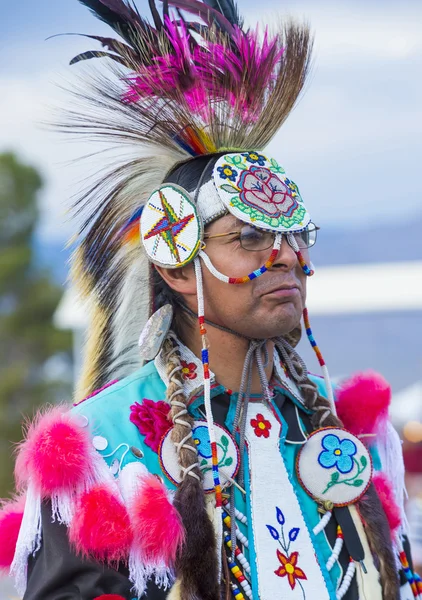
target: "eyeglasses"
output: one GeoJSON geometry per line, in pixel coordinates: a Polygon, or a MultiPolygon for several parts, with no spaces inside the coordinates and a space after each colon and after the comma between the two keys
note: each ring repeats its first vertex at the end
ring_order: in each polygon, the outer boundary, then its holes
{"type": "MultiPolygon", "coordinates": [[[[261,251],[273,247],[275,238],[277,232],[258,229],[246,223],[240,230],[226,233],[210,234],[205,233],[204,239],[210,239],[231,236],[236,236],[239,241],[242,248],[247,251],[261,251]]],[[[293,234],[297,244],[300,249],[306,249],[312,247],[316,242],[317,236],[317,232],[320,228],[312,223],[303,231],[294,233],[293,234]]]]}

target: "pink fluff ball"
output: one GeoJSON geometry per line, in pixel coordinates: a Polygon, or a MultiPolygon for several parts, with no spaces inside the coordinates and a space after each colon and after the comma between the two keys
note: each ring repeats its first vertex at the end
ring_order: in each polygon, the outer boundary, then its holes
{"type": "Polygon", "coordinates": [[[137,535],[135,540],[136,546],[144,560],[148,563],[153,563],[163,561],[168,567],[174,563],[178,551],[184,540],[184,530],[179,513],[169,500],[167,490],[157,477],[152,474],[144,479],[140,488],[134,498],[132,508],[132,520],[134,531],[137,535]]]}
{"type": "Polygon", "coordinates": [[[116,496],[104,485],[98,485],[81,496],[75,515],[69,527],[69,539],[79,553],[85,556],[89,556],[99,561],[111,563],[126,562],[128,557],[130,546],[132,542],[132,534],[129,517],[126,509],[116,496]]]}
{"type": "Polygon", "coordinates": [[[23,496],[13,500],[5,501],[0,512],[0,571],[8,572],[14,557],[18,536],[22,521],[25,503],[25,497],[23,496]]]}
{"type": "Polygon", "coordinates": [[[38,492],[45,496],[50,496],[57,491],[69,491],[85,480],[91,472],[91,444],[89,432],[74,422],[72,414],[62,407],[55,407],[44,413],[40,413],[29,427],[24,441],[20,446],[16,460],[15,473],[18,488],[22,489],[30,478],[38,492]]]}
{"type": "Polygon", "coordinates": [[[391,531],[392,537],[394,537],[394,535],[401,523],[401,517],[400,510],[396,502],[391,482],[385,474],[381,472],[374,473],[374,475],[372,480],[387,517],[391,531]]]}
{"type": "Polygon", "coordinates": [[[372,433],[376,433],[377,430],[382,421],[386,421],[388,417],[388,409],[391,398],[391,388],[387,381],[379,374],[373,371],[366,371],[353,376],[342,384],[336,393],[337,397],[336,406],[338,415],[346,428],[356,435],[372,433]]]}

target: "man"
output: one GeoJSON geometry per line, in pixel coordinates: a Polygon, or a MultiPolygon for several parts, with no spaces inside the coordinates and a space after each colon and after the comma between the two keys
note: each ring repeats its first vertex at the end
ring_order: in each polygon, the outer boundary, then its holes
{"type": "Polygon", "coordinates": [[[244,30],[235,6],[183,0],[173,6],[200,16],[204,25],[189,21],[165,4],[163,20],[152,4],[154,27],[141,18],[135,9],[119,0],[82,0],[84,4],[119,33],[124,41],[96,37],[108,51],[82,53],[73,62],[107,55],[115,64],[108,79],[102,71],[82,92],[92,111],[71,116],[73,128],[135,143],[136,156],[102,178],[84,199],[89,212],[74,263],[74,278],[91,304],[92,318],[82,377],[74,408],[56,408],[39,417],[30,428],[17,456],[17,485],[25,496],[24,513],[16,503],[5,507],[1,520],[12,559],[11,571],[25,600],[168,598],[175,600],[260,599],[390,599],[418,597],[418,583],[408,562],[401,512],[402,492],[387,478],[392,455],[386,449],[397,450],[397,441],[386,423],[389,390],[379,377],[357,377],[339,392],[337,404],[348,430],[339,419],[325,363],[311,331],[306,306],[306,279],[314,273],[309,254],[317,233],[298,190],[275,159],[262,151],[292,108],[303,85],[310,56],[309,30],[291,23],[273,37],[244,30]],[[311,376],[294,348],[300,338],[302,314],[306,332],[321,364],[323,378],[311,376]],[[146,298],[151,316],[137,344],[146,298]]]}

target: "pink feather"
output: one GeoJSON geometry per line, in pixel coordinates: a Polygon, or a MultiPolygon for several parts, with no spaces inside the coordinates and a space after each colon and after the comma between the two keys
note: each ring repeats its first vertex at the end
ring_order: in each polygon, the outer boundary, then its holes
{"type": "Polygon", "coordinates": [[[393,537],[401,523],[401,516],[400,509],[396,503],[391,482],[385,474],[381,472],[374,473],[374,475],[372,480],[379,497],[388,520],[392,536],[393,537]]]}
{"type": "Polygon", "coordinates": [[[85,480],[91,474],[92,448],[88,430],[83,429],[75,422],[72,414],[64,407],[56,407],[39,414],[28,428],[26,438],[19,448],[15,469],[15,473],[18,489],[23,489],[30,477],[36,490],[44,496],[48,496],[59,491],[69,491],[85,480]]]}
{"type": "Polygon", "coordinates": [[[336,408],[339,416],[346,428],[356,435],[375,433],[384,427],[388,417],[388,409],[391,399],[391,389],[387,381],[379,374],[373,371],[366,371],[355,375],[343,383],[337,392],[336,408]]]}
{"type": "Polygon", "coordinates": [[[25,495],[12,500],[4,502],[0,511],[0,538],[1,542],[0,549],[0,572],[9,570],[14,557],[18,536],[22,521],[25,503],[25,495]]]}
{"type": "Polygon", "coordinates": [[[174,564],[177,553],[184,541],[184,531],[179,514],[169,500],[167,490],[155,475],[148,475],[143,481],[133,500],[132,507],[132,523],[135,534],[135,546],[143,560],[147,563],[154,563],[163,561],[166,566],[174,564]]]}
{"type": "Polygon", "coordinates": [[[129,517],[125,507],[105,485],[98,485],[81,496],[75,515],[69,527],[69,539],[79,553],[84,556],[88,556],[100,561],[111,563],[126,562],[128,557],[130,546],[132,542],[132,534],[129,517]]]}

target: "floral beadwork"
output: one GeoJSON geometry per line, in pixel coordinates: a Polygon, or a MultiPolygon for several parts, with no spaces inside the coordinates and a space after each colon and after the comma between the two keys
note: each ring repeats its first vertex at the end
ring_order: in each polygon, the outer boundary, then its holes
{"type": "Polygon", "coordinates": [[[305,229],[310,220],[296,184],[286,177],[284,171],[276,161],[254,151],[237,154],[227,154],[217,161],[214,170],[214,180],[221,199],[230,212],[242,220],[253,224],[258,227],[269,228],[281,231],[295,231],[305,229]]]}
{"type": "Polygon", "coordinates": [[[278,542],[281,548],[282,552],[277,548],[276,555],[280,565],[274,572],[278,577],[287,577],[290,586],[293,591],[297,582],[300,587],[304,598],[306,598],[304,589],[300,580],[306,580],[307,578],[303,570],[297,566],[299,554],[297,551],[290,552],[291,546],[297,539],[300,533],[300,528],[296,527],[290,528],[287,534],[285,531],[286,521],[283,513],[279,507],[276,507],[276,517],[279,527],[277,528],[271,525],[267,525],[268,530],[274,540],[278,542]]]}
{"type": "Polygon", "coordinates": [[[234,182],[235,181],[238,174],[236,170],[235,170],[228,164],[223,164],[222,166],[218,167],[217,171],[219,172],[220,176],[222,179],[226,179],[234,182]]]}
{"type": "MultiPolygon", "coordinates": [[[[198,455],[203,458],[200,463],[200,467],[203,473],[212,469],[209,463],[209,460],[212,456],[212,451],[208,428],[206,425],[199,425],[193,429],[193,439],[198,451],[198,455]]],[[[219,462],[218,460],[218,467],[225,467],[233,465],[233,459],[231,456],[227,456],[229,448],[229,439],[224,433],[216,443],[217,447],[222,451],[218,453],[219,462]]]]}
{"type": "Polygon", "coordinates": [[[141,404],[137,402],[130,407],[130,420],[138,429],[145,438],[145,444],[157,453],[161,438],[172,425],[168,418],[170,409],[169,404],[163,401],[156,402],[145,398],[141,404]]]}
{"type": "MultiPolygon", "coordinates": [[[[206,493],[215,493],[214,476],[213,447],[210,438],[206,420],[196,420],[192,429],[192,440],[196,447],[198,453],[199,467],[203,476],[203,486],[206,493]]],[[[239,466],[239,452],[236,444],[230,433],[221,426],[216,424],[216,435],[215,442],[217,465],[223,478],[222,483],[224,488],[235,476],[239,466]]],[[[181,472],[176,447],[171,438],[172,429],[169,429],[162,438],[159,446],[158,453],[161,467],[163,472],[169,480],[177,486],[181,480],[181,472]]]]}
{"type": "Polygon", "coordinates": [[[291,217],[298,208],[298,204],[288,187],[274,174],[269,169],[259,166],[253,166],[247,171],[243,171],[238,184],[240,191],[240,198],[244,204],[270,217],[279,218],[280,216],[291,217]]]}
{"type": "Polygon", "coordinates": [[[321,444],[324,449],[320,454],[318,458],[320,465],[326,468],[336,467],[340,473],[345,474],[350,472],[353,468],[353,456],[356,454],[357,450],[356,446],[352,440],[346,439],[341,441],[335,434],[327,434],[322,440],[321,444]]]}
{"type": "Polygon", "coordinates": [[[254,164],[258,164],[260,166],[264,166],[266,161],[266,157],[256,152],[250,152],[246,153],[242,153],[242,156],[244,156],[247,162],[254,164]]]}
{"type": "Polygon", "coordinates": [[[260,437],[269,438],[270,434],[270,430],[272,426],[270,422],[264,418],[264,416],[260,413],[258,413],[255,418],[251,419],[250,423],[254,430],[255,436],[260,437]]]}
{"type": "Polygon", "coordinates": [[[184,379],[192,380],[197,378],[197,366],[196,364],[192,362],[188,363],[187,361],[183,360],[181,360],[182,372],[184,379]]]}
{"type": "Polygon", "coordinates": [[[328,501],[332,502],[334,506],[346,506],[355,502],[364,494],[370,483],[372,475],[372,462],[368,450],[361,441],[347,430],[334,427],[326,427],[313,432],[299,452],[296,461],[296,470],[299,482],[312,497],[319,502],[328,501]]]}

